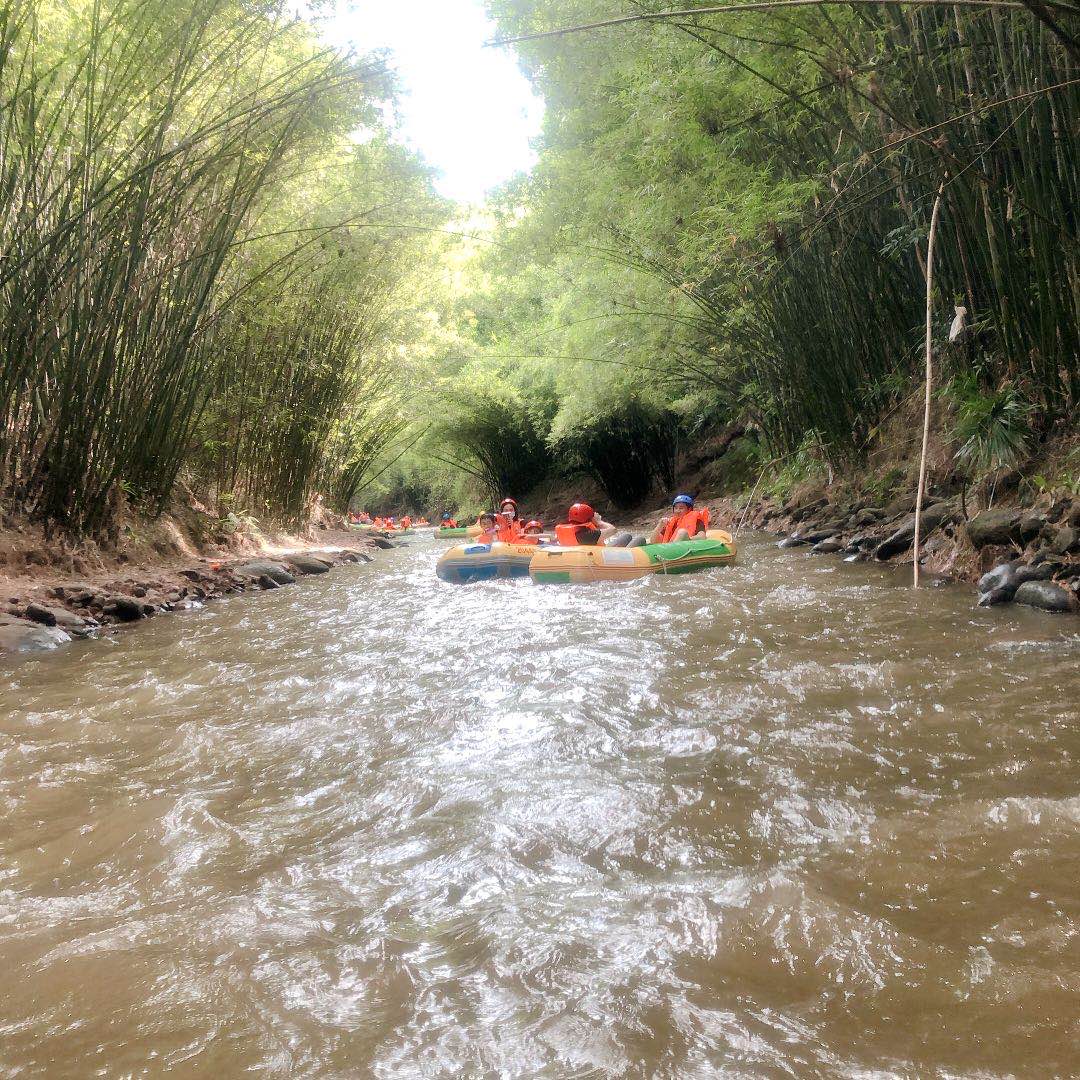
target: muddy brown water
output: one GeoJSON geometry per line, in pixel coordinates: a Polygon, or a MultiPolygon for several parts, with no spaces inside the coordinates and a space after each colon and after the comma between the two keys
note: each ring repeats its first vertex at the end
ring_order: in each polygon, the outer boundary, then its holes
{"type": "Polygon", "coordinates": [[[894,571],[779,550],[766,537],[748,537],[737,566],[696,575],[587,586],[534,586],[526,581],[450,586],[432,573],[441,542],[422,541],[294,588],[226,601],[0,670],[0,1076],[532,1077],[979,1077],[1075,1075],[1080,1069],[1080,637],[1076,622],[1014,607],[979,611],[966,588],[910,590],[894,571]]]}

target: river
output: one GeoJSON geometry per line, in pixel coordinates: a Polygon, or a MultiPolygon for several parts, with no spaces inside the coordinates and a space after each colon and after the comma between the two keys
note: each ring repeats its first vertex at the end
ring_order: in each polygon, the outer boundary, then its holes
{"type": "Polygon", "coordinates": [[[767,537],[747,536],[737,565],[696,575],[587,586],[535,586],[527,581],[448,586],[432,572],[441,543],[425,539],[296,587],[228,600],[0,670],[0,1075],[276,1077],[975,1077],[1073,1075],[1080,1066],[1080,644],[1076,621],[1014,607],[979,610],[964,587],[910,589],[894,570],[777,549],[767,537]]]}

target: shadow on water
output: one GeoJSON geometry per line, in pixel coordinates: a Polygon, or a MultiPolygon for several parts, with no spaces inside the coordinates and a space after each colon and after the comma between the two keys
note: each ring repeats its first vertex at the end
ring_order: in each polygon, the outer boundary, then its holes
{"type": "Polygon", "coordinates": [[[1053,1075],[1074,1072],[1080,1027],[1080,639],[1074,623],[1015,608],[976,610],[966,588],[910,590],[894,571],[777,550],[766,538],[748,537],[737,566],[697,575],[571,588],[505,581],[453,587],[434,578],[439,542],[422,541],[319,580],[154,621],[135,632],[0,669],[0,962],[0,1075],[182,1075],[363,1076],[1053,1075]]]}

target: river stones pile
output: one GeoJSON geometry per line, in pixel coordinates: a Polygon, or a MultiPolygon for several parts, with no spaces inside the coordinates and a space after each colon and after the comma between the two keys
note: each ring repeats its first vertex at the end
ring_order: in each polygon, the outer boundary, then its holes
{"type": "Polygon", "coordinates": [[[0,603],[0,654],[32,652],[56,648],[78,637],[87,637],[115,625],[136,622],[160,612],[196,607],[209,600],[254,589],[273,589],[296,583],[298,577],[324,574],[337,565],[371,561],[372,557],[367,550],[357,548],[329,552],[293,554],[281,560],[256,559],[226,565],[211,562],[154,577],[117,579],[98,586],[72,581],[41,591],[45,594],[28,598],[11,597],[0,603]]]}
{"type": "MultiPolygon", "coordinates": [[[[982,511],[965,520],[959,499],[926,498],[920,527],[923,554],[969,552],[981,566],[991,568],[978,579],[979,605],[986,606],[1014,602],[1054,612],[1080,612],[1080,499],[1060,498],[1045,507],[1007,506],[982,511]]],[[[778,545],[783,548],[808,546],[814,554],[841,554],[847,559],[892,560],[912,550],[915,527],[915,494],[910,492],[879,506],[843,506],[818,495],[763,507],[755,518],[756,524],[773,531],[790,532],[778,545]]]]}

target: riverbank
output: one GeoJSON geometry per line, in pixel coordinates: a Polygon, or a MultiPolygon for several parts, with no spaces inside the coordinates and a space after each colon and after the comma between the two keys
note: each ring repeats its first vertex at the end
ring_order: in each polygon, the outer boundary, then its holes
{"type": "MultiPolygon", "coordinates": [[[[922,512],[920,570],[928,576],[974,584],[980,607],[1015,602],[1057,613],[1080,613],[1080,498],[1051,494],[1030,502],[1014,501],[967,514],[962,498],[927,495],[922,512]]],[[[808,548],[813,554],[837,556],[849,561],[871,561],[911,566],[914,560],[915,492],[902,493],[876,505],[841,488],[806,483],[783,498],[769,496],[753,500],[725,498],[713,504],[713,524],[723,528],[755,527],[779,537],[781,548],[808,548]]]]}
{"type": "Polygon", "coordinates": [[[38,527],[7,514],[0,523],[0,655],[55,649],[76,639],[115,632],[119,628],[159,614],[200,606],[214,599],[253,590],[275,589],[359,561],[371,561],[376,551],[392,543],[380,536],[358,534],[330,515],[321,515],[302,533],[262,529],[248,519],[214,517],[197,504],[150,521],[129,514],[107,539],[74,545],[46,536],[38,527]]]}

